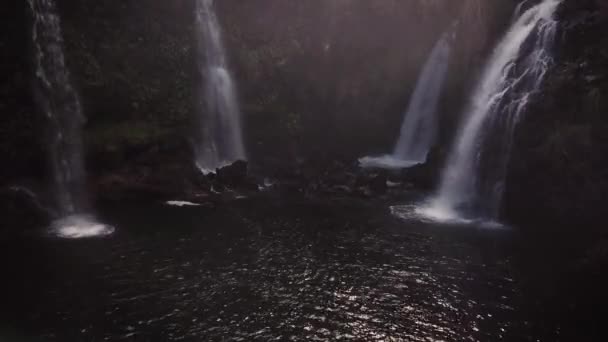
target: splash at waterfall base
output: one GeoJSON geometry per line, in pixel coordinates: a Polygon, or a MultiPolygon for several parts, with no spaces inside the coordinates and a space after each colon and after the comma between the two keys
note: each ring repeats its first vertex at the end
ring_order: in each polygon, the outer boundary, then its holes
{"type": "Polygon", "coordinates": [[[51,225],[51,230],[52,234],[61,238],[74,239],[100,237],[110,235],[116,231],[114,227],[98,222],[94,216],[90,215],[72,215],[53,221],[51,225]]]}
{"type": "Polygon", "coordinates": [[[507,229],[510,227],[502,223],[491,219],[483,218],[476,218],[472,215],[468,218],[462,214],[462,211],[456,211],[449,207],[439,205],[431,200],[427,199],[418,201],[414,204],[400,205],[394,205],[390,207],[391,214],[405,221],[414,222],[422,222],[440,224],[450,226],[464,226],[473,227],[477,229],[507,229]]]}

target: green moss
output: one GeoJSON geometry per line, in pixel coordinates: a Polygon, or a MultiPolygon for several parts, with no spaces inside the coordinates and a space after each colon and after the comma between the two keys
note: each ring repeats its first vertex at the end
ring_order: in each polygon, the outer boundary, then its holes
{"type": "Polygon", "coordinates": [[[128,122],[117,124],[97,126],[87,132],[87,143],[91,148],[96,149],[114,150],[123,148],[129,146],[137,146],[148,145],[160,141],[175,132],[175,128],[167,127],[163,127],[145,122],[139,121],[137,122],[128,122]]]}

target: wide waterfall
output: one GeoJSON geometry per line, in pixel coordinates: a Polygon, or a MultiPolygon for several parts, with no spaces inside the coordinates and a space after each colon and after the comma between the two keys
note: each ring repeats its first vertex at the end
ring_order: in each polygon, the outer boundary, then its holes
{"type": "Polygon", "coordinates": [[[199,67],[201,76],[205,81],[201,91],[200,121],[201,127],[201,134],[200,141],[196,148],[196,163],[201,170],[208,172],[234,161],[245,159],[245,151],[242,137],[240,112],[235,85],[228,68],[227,60],[223,45],[220,26],[213,7],[213,0],[197,0],[196,19],[198,34],[199,67]]]}
{"type": "Polygon", "coordinates": [[[448,70],[450,53],[450,41],[454,35],[451,31],[443,35],[435,45],[419,77],[416,87],[404,116],[399,138],[392,154],[378,157],[365,157],[360,159],[360,163],[364,167],[397,168],[403,168],[424,162],[435,140],[437,132],[437,108],[446,75],[448,70]]]}
{"type": "Polygon", "coordinates": [[[561,0],[545,0],[522,12],[513,22],[511,27],[494,51],[471,98],[469,108],[443,172],[439,191],[430,208],[425,209],[425,214],[440,219],[455,219],[472,214],[494,219],[498,217],[504,190],[504,180],[512,143],[514,130],[531,97],[536,93],[553,61],[551,52],[557,28],[557,22],[552,18],[561,0]]]}
{"type": "Polygon", "coordinates": [[[67,237],[78,237],[103,234],[111,232],[111,228],[94,222],[88,215],[81,215],[88,209],[88,200],[86,188],[86,178],[83,153],[82,130],[85,120],[79,98],[71,82],[64,54],[64,43],[58,14],[53,0],[29,0],[33,18],[32,36],[35,68],[35,93],[37,104],[46,117],[48,124],[48,149],[51,165],[56,206],[62,219],[57,221],[52,225],[58,234],[67,237]]]}

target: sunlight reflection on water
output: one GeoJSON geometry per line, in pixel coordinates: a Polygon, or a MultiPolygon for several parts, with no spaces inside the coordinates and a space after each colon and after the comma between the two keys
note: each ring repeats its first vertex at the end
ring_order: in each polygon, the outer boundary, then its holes
{"type": "MultiPolygon", "coordinates": [[[[508,259],[491,254],[480,260],[478,239],[456,234],[445,240],[434,231],[425,229],[410,232],[357,223],[353,220],[328,230],[314,214],[303,215],[300,208],[294,217],[283,207],[278,207],[273,216],[254,208],[242,217],[233,218],[233,211],[227,211],[215,219],[196,223],[205,229],[177,233],[173,226],[147,234],[131,234],[127,222],[120,223],[123,233],[100,243],[83,241],[54,249],[49,264],[57,273],[57,280],[43,283],[44,300],[34,306],[31,312],[42,312],[31,324],[54,337],[48,341],[68,341],[72,331],[81,331],[82,340],[112,340],[131,339],[157,341],[187,340],[200,341],[229,339],[235,341],[262,341],[281,340],[304,341],[352,340],[441,341],[485,340],[519,329],[513,319],[515,287],[510,279],[508,259]],[[57,312],[65,312],[56,321],[57,312]]],[[[62,237],[77,238],[109,233],[91,219],[71,218],[60,226],[62,237]]],[[[172,210],[164,212],[157,209],[136,225],[155,227],[159,217],[176,214],[176,227],[182,214],[172,210]]]]}

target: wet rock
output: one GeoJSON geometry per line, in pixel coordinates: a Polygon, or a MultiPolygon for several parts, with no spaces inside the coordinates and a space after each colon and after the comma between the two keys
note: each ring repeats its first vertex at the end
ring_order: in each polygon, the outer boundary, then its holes
{"type": "Polygon", "coordinates": [[[217,169],[214,181],[214,188],[218,189],[225,186],[237,190],[258,191],[258,186],[254,178],[249,176],[248,167],[248,163],[245,161],[239,160],[227,166],[217,169]]]}
{"type": "Polygon", "coordinates": [[[116,201],[130,199],[134,200],[153,201],[159,200],[164,201],[179,198],[197,198],[206,195],[210,192],[212,183],[191,163],[173,163],[167,164],[159,163],[155,165],[133,165],[105,175],[98,180],[96,186],[96,193],[100,199],[116,201]]]}
{"type": "Polygon", "coordinates": [[[367,197],[372,197],[375,195],[383,195],[387,193],[388,189],[388,177],[387,172],[380,170],[371,172],[367,171],[362,171],[358,176],[356,180],[355,185],[358,194],[367,197]]]}
{"type": "Polygon", "coordinates": [[[376,174],[371,177],[369,182],[369,186],[371,191],[376,194],[382,195],[386,193],[388,189],[387,182],[387,177],[386,173],[382,172],[377,174],[376,174]]]}
{"type": "Polygon", "coordinates": [[[409,183],[415,188],[426,190],[431,190],[439,183],[442,170],[446,156],[445,150],[437,147],[431,149],[428,155],[425,163],[422,163],[403,170],[400,176],[402,182],[409,183]]]}
{"type": "Polygon", "coordinates": [[[227,166],[217,169],[217,177],[219,181],[225,184],[238,184],[243,182],[247,180],[248,172],[248,163],[245,161],[239,160],[227,166]]]}
{"type": "Polygon", "coordinates": [[[153,143],[141,144],[136,147],[120,148],[113,159],[115,163],[108,162],[107,154],[101,153],[97,150],[89,151],[90,158],[89,165],[92,165],[96,173],[91,174],[95,187],[95,194],[98,199],[113,201],[127,200],[160,201],[174,200],[178,198],[194,198],[209,195],[212,183],[196,166],[192,161],[192,152],[188,140],[175,136],[168,136],[160,141],[153,143]],[[99,166],[99,161],[105,162],[99,166]]]}

